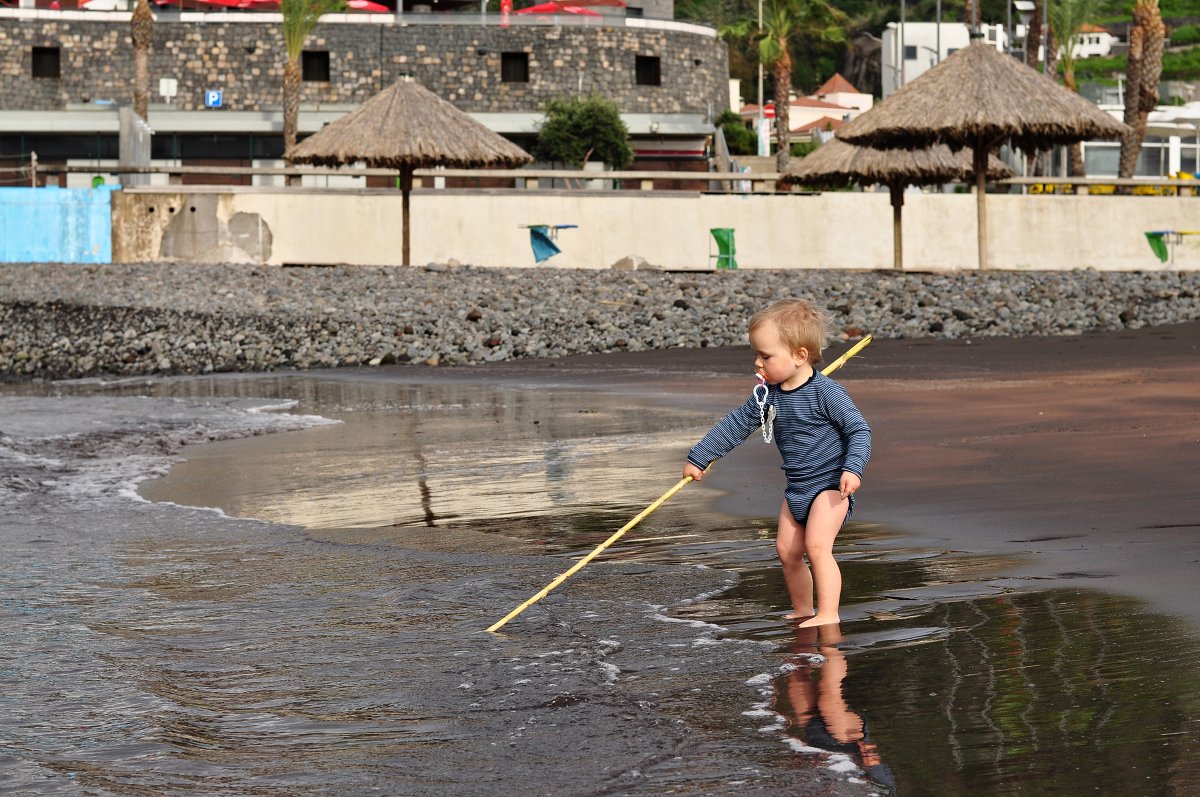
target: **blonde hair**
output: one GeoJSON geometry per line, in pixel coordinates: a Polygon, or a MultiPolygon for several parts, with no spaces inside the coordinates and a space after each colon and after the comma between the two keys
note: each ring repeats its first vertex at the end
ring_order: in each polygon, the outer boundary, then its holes
{"type": "Polygon", "coordinates": [[[829,313],[805,300],[797,299],[785,299],[757,312],[751,319],[748,329],[752,330],[766,323],[773,323],[783,344],[793,353],[805,348],[809,355],[809,362],[814,365],[822,362],[822,349],[834,337],[835,331],[832,318],[829,313]]]}

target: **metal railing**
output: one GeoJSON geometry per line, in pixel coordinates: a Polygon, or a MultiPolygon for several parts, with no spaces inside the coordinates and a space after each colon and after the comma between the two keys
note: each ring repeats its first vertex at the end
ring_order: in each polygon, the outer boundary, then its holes
{"type": "MultiPolygon", "coordinates": [[[[567,188],[583,187],[605,181],[621,190],[653,190],[661,182],[716,183],[720,190],[741,193],[797,192],[777,185],[782,176],[779,172],[611,171],[591,171],[527,168],[523,169],[453,169],[429,168],[416,170],[414,175],[420,181],[417,187],[433,188],[439,178],[482,181],[513,181],[513,188],[531,190],[548,188],[553,183],[563,183],[567,188]]],[[[171,185],[182,185],[184,175],[207,175],[225,177],[285,177],[293,184],[305,177],[338,177],[343,178],[398,177],[398,170],[385,168],[269,167],[178,165],[153,164],[146,166],[91,164],[40,164],[34,152],[27,166],[0,167],[0,183],[37,186],[40,178],[72,174],[115,175],[166,175],[171,185]]],[[[1200,180],[1171,178],[1061,177],[1013,177],[996,183],[1016,187],[1026,194],[1108,195],[1122,193],[1125,188],[1134,195],[1200,197],[1200,180]]],[[[188,189],[204,188],[204,184],[188,184],[188,189]]],[[[215,188],[235,187],[214,183],[215,188]]],[[[265,188],[279,188],[284,186],[259,186],[265,188]]],[[[339,186],[327,186],[336,191],[339,186]]]]}
{"type": "MultiPolygon", "coordinates": [[[[741,193],[775,193],[775,187],[780,175],[774,172],[761,173],[680,171],[595,171],[538,169],[431,169],[417,169],[413,175],[422,181],[422,187],[431,187],[436,178],[488,180],[513,180],[515,188],[534,189],[545,186],[542,181],[578,181],[583,185],[599,180],[620,182],[625,190],[653,190],[657,181],[713,182],[733,186],[743,183],[741,193]]],[[[173,185],[179,185],[184,175],[314,177],[397,177],[396,169],[368,168],[197,166],[153,164],[149,166],[59,165],[39,165],[35,157],[29,167],[22,167],[22,172],[29,174],[31,184],[36,185],[39,174],[45,176],[75,173],[120,175],[166,174],[173,185]]]]}

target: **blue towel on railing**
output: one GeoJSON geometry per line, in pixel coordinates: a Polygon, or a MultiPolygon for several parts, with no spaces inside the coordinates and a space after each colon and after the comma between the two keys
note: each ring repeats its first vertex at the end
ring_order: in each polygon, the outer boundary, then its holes
{"type": "Polygon", "coordinates": [[[562,251],[551,238],[549,226],[530,226],[530,240],[536,264],[539,264],[562,251]]]}

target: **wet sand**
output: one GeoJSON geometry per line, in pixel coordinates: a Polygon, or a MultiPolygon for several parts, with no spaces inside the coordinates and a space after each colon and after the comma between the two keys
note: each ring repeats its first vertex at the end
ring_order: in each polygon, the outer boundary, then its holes
{"type": "MultiPolygon", "coordinates": [[[[1200,322],[1173,326],[1055,338],[988,338],[972,340],[879,340],[838,374],[874,428],[874,448],[856,518],[906,533],[905,546],[1019,558],[1011,576],[1042,581],[1028,588],[1079,586],[1138,597],[1157,609],[1200,625],[1200,606],[1191,595],[1200,582],[1200,493],[1195,480],[1200,453],[1200,322]]],[[[402,379],[499,382],[592,389],[658,397],[666,403],[721,412],[742,400],[752,384],[747,348],[708,348],[513,362],[458,369],[407,368],[402,379]]],[[[779,481],[775,448],[747,441],[708,480],[689,489],[717,500],[719,510],[742,516],[771,516],[778,510],[779,492],[760,488],[779,481]]],[[[373,372],[341,371],[348,378],[361,379],[373,372]]],[[[401,369],[383,369],[380,378],[395,379],[401,369]]]]}

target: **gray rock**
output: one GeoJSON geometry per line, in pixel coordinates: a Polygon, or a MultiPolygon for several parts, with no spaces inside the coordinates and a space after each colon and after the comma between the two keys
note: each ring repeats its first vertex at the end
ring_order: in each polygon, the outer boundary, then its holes
{"type": "Polygon", "coordinates": [[[757,310],[782,296],[804,296],[832,310],[844,335],[866,331],[878,337],[951,337],[1060,335],[1175,323],[1200,318],[1200,272],[966,272],[936,274],[836,271],[729,271],[680,275],[647,270],[630,255],[634,268],[601,270],[483,268],[449,263],[422,268],[281,268],[165,263],[101,266],[0,264],[0,378],[69,377],[99,374],[202,373],[435,361],[442,365],[678,346],[745,345],[746,321],[757,310]]]}
{"type": "Polygon", "coordinates": [[[611,268],[617,270],[635,270],[645,268],[647,261],[642,257],[635,255],[630,255],[622,258],[612,264],[611,268]]]}

